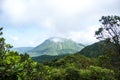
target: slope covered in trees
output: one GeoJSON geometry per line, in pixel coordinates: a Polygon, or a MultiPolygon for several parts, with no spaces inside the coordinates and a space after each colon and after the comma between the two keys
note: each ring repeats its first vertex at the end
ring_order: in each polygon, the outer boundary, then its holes
{"type": "Polygon", "coordinates": [[[100,56],[100,55],[111,55],[115,53],[116,51],[115,52],[115,47],[113,43],[108,43],[105,41],[99,41],[101,42],[97,42],[93,44],[87,46],[80,51],[79,54],[89,57],[96,58],[100,56]],[[109,53],[110,53],[111,54],[109,54],[109,53]]]}
{"type": "Polygon", "coordinates": [[[50,70],[49,69],[50,73],[51,74],[47,74],[50,75],[49,80],[91,80],[95,79],[93,80],[99,80],[97,79],[102,80],[102,79],[105,80],[115,80],[114,75],[114,71],[109,69],[103,68],[99,66],[99,61],[96,59],[88,58],[84,56],[82,56],[78,54],[72,54],[74,55],[70,55],[60,59],[54,60],[53,61],[44,63],[45,66],[49,66],[50,70]]]}
{"type": "Polygon", "coordinates": [[[47,55],[43,55],[35,57],[32,57],[33,60],[38,62],[41,63],[54,60],[57,59],[59,59],[63,57],[69,55],[67,54],[65,55],[59,55],[55,56],[47,55]]]}

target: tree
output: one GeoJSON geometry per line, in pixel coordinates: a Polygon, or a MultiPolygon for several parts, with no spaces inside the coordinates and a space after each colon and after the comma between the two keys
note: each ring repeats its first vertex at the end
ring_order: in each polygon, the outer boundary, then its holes
{"type": "Polygon", "coordinates": [[[5,78],[4,71],[5,73],[5,68],[3,67],[4,65],[4,61],[3,61],[5,58],[5,39],[2,37],[1,37],[3,33],[3,31],[2,33],[3,28],[0,28],[0,74],[4,74],[0,76],[1,78],[0,79],[3,78],[5,78]]]}
{"type": "Polygon", "coordinates": [[[78,69],[72,67],[68,67],[66,70],[66,74],[65,77],[66,79],[64,80],[80,80],[80,76],[79,71],[78,69]]]}
{"type": "Polygon", "coordinates": [[[38,63],[33,61],[29,56],[27,53],[23,54],[19,54],[18,52],[10,50],[10,48],[11,48],[13,47],[9,44],[7,44],[6,45],[5,40],[2,36],[3,32],[2,34],[2,29],[4,28],[0,28],[0,80],[45,80],[44,77],[45,79],[44,73],[45,75],[45,70],[43,65],[39,64],[38,63]]]}
{"type": "Polygon", "coordinates": [[[102,24],[100,28],[99,27],[98,31],[95,32],[96,38],[100,40],[105,40],[109,42],[111,42],[115,45],[117,53],[120,55],[120,16],[102,16],[100,20],[99,20],[102,24]]]}

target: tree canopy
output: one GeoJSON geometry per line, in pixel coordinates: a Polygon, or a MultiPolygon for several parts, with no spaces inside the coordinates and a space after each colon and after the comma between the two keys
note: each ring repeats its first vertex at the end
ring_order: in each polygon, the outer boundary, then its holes
{"type": "Polygon", "coordinates": [[[106,40],[106,41],[114,43],[114,44],[116,47],[117,51],[119,54],[120,56],[120,16],[102,16],[100,20],[99,20],[102,24],[100,28],[99,27],[98,31],[95,32],[96,38],[100,40],[106,40]]]}

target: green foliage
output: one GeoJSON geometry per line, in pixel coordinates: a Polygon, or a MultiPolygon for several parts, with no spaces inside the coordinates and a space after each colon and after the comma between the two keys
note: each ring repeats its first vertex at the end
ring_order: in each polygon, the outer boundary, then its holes
{"type": "Polygon", "coordinates": [[[89,80],[93,80],[91,79],[96,80],[115,80],[114,75],[114,71],[109,69],[104,69],[100,67],[91,66],[88,68],[89,72],[88,70],[89,75],[88,76],[90,77],[89,80]],[[91,75],[90,76],[90,74],[91,74],[91,75]]]}
{"type": "MultiPolygon", "coordinates": [[[[19,53],[14,51],[9,51],[11,50],[9,49],[13,47],[9,44],[6,44],[5,41],[6,40],[2,37],[0,37],[0,80],[43,80],[45,78],[43,73],[45,69],[44,68],[44,67],[36,62],[33,61],[29,56],[30,55],[24,54],[19,55],[19,53]]],[[[1,33],[0,31],[0,35],[2,35],[2,32],[1,33]]],[[[0,30],[1,32],[2,28],[0,28],[0,30]]]]}
{"type": "Polygon", "coordinates": [[[80,80],[115,80],[114,76],[114,72],[112,70],[108,69],[104,69],[100,67],[94,66],[89,66],[91,67],[87,67],[89,68],[85,70],[80,70],[80,80]],[[86,76],[87,76],[87,77],[86,78],[86,76]]]}
{"type": "MultiPolygon", "coordinates": [[[[96,66],[100,64],[99,59],[98,61],[95,59],[88,58],[84,56],[82,56],[78,54],[73,54],[75,55],[70,55],[60,59],[54,61],[54,60],[48,63],[43,64],[49,66],[49,75],[48,73],[49,77],[48,80],[115,80],[114,72],[113,70],[102,67],[100,67],[96,66]]],[[[103,57],[102,59],[104,59],[103,57]]],[[[106,64],[107,66],[107,63],[106,64]]]]}
{"type": "Polygon", "coordinates": [[[100,20],[98,21],[100,21],[102,25],[101,24],[101,28],[97,29],[99,30],[95,32],[96,38],[100,40],[100,41],[105,40],[107,45],[111,44],[110,43],[114,44],[112,45],[113,49],[112,48],[113,54],[112,52],[110,52],[111,49],[106,50],[106,52],[110,55],[112,67],[113,65],[114,69],[115,70],[117,74],[115,75],[118,75],[120,70],[120,16],[102,16],[100,20]],[[112,57],[111,54],[111,53],[112,53],[112,57]]]}
{"type": "Polygon", "coordinates": [[[79,70],[75,68],[67,68],[66,71],[65,80],[79,80],[80,78],[79,70]]]}
{"type": "Polygon", "coordinates": [[[48,80],[64,80],[65,70],[63,69],[59,69],[53,68],[48,75],[49,75],[47,79],[48,80]]]}
{"type": "Polygon", "coordinates": [[[89,66],[92,65],[96,65],[96,60],[95,59],[91,59],[81,55],[77,54],[72,54],[74,55],[69,55],[59,59],[57,59],[43,64],[45,65],[49,65],[50,66],[62,68],[68,67],[72,66],[71,67],[81,68],[84,69],[89,66]]]}
{"type": "Polygon", "coordinates": [[[98,57],[99,65],[100,66],[106,68],[112,68],[112,66],[110,62],[111,60],[109,59],[111,58],[105,55],[102,55],[98,57]]]}
{"type": "Polygon", "coordinates": [[[47,55],[43,55],[35,57],[32,57],[33,60],[39,62],[40,63],[44,63],[42,62],[47,63],[49,61],[50,61],[54,60],[59,59],[68,55],[69,54],[65,55],[61,55],[53,56],[47,55]]]}

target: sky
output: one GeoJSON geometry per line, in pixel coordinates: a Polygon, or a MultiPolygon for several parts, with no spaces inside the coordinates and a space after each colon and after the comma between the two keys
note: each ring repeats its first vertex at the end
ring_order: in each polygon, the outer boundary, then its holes
{"type": "Polygon", "coordinates": [[[120,16],[120,5],[119,7],[120,0],[0,0],[0,27],[2,27],[4,28],[3,33],[4,31],[4,35],[3,35],[6,39],[6,43],[10,43],[11,44],[15,47],[21,47],[36,46],[40,44],[45,40],[51,37],[60,37],[70,39],[79,43],[81,43],[85,45],[88,45],[98,41],[95,37],[94,32],[99,28],[101,24],[98,20],[102,17],[100,16],[116,15],[120,16]]]}

